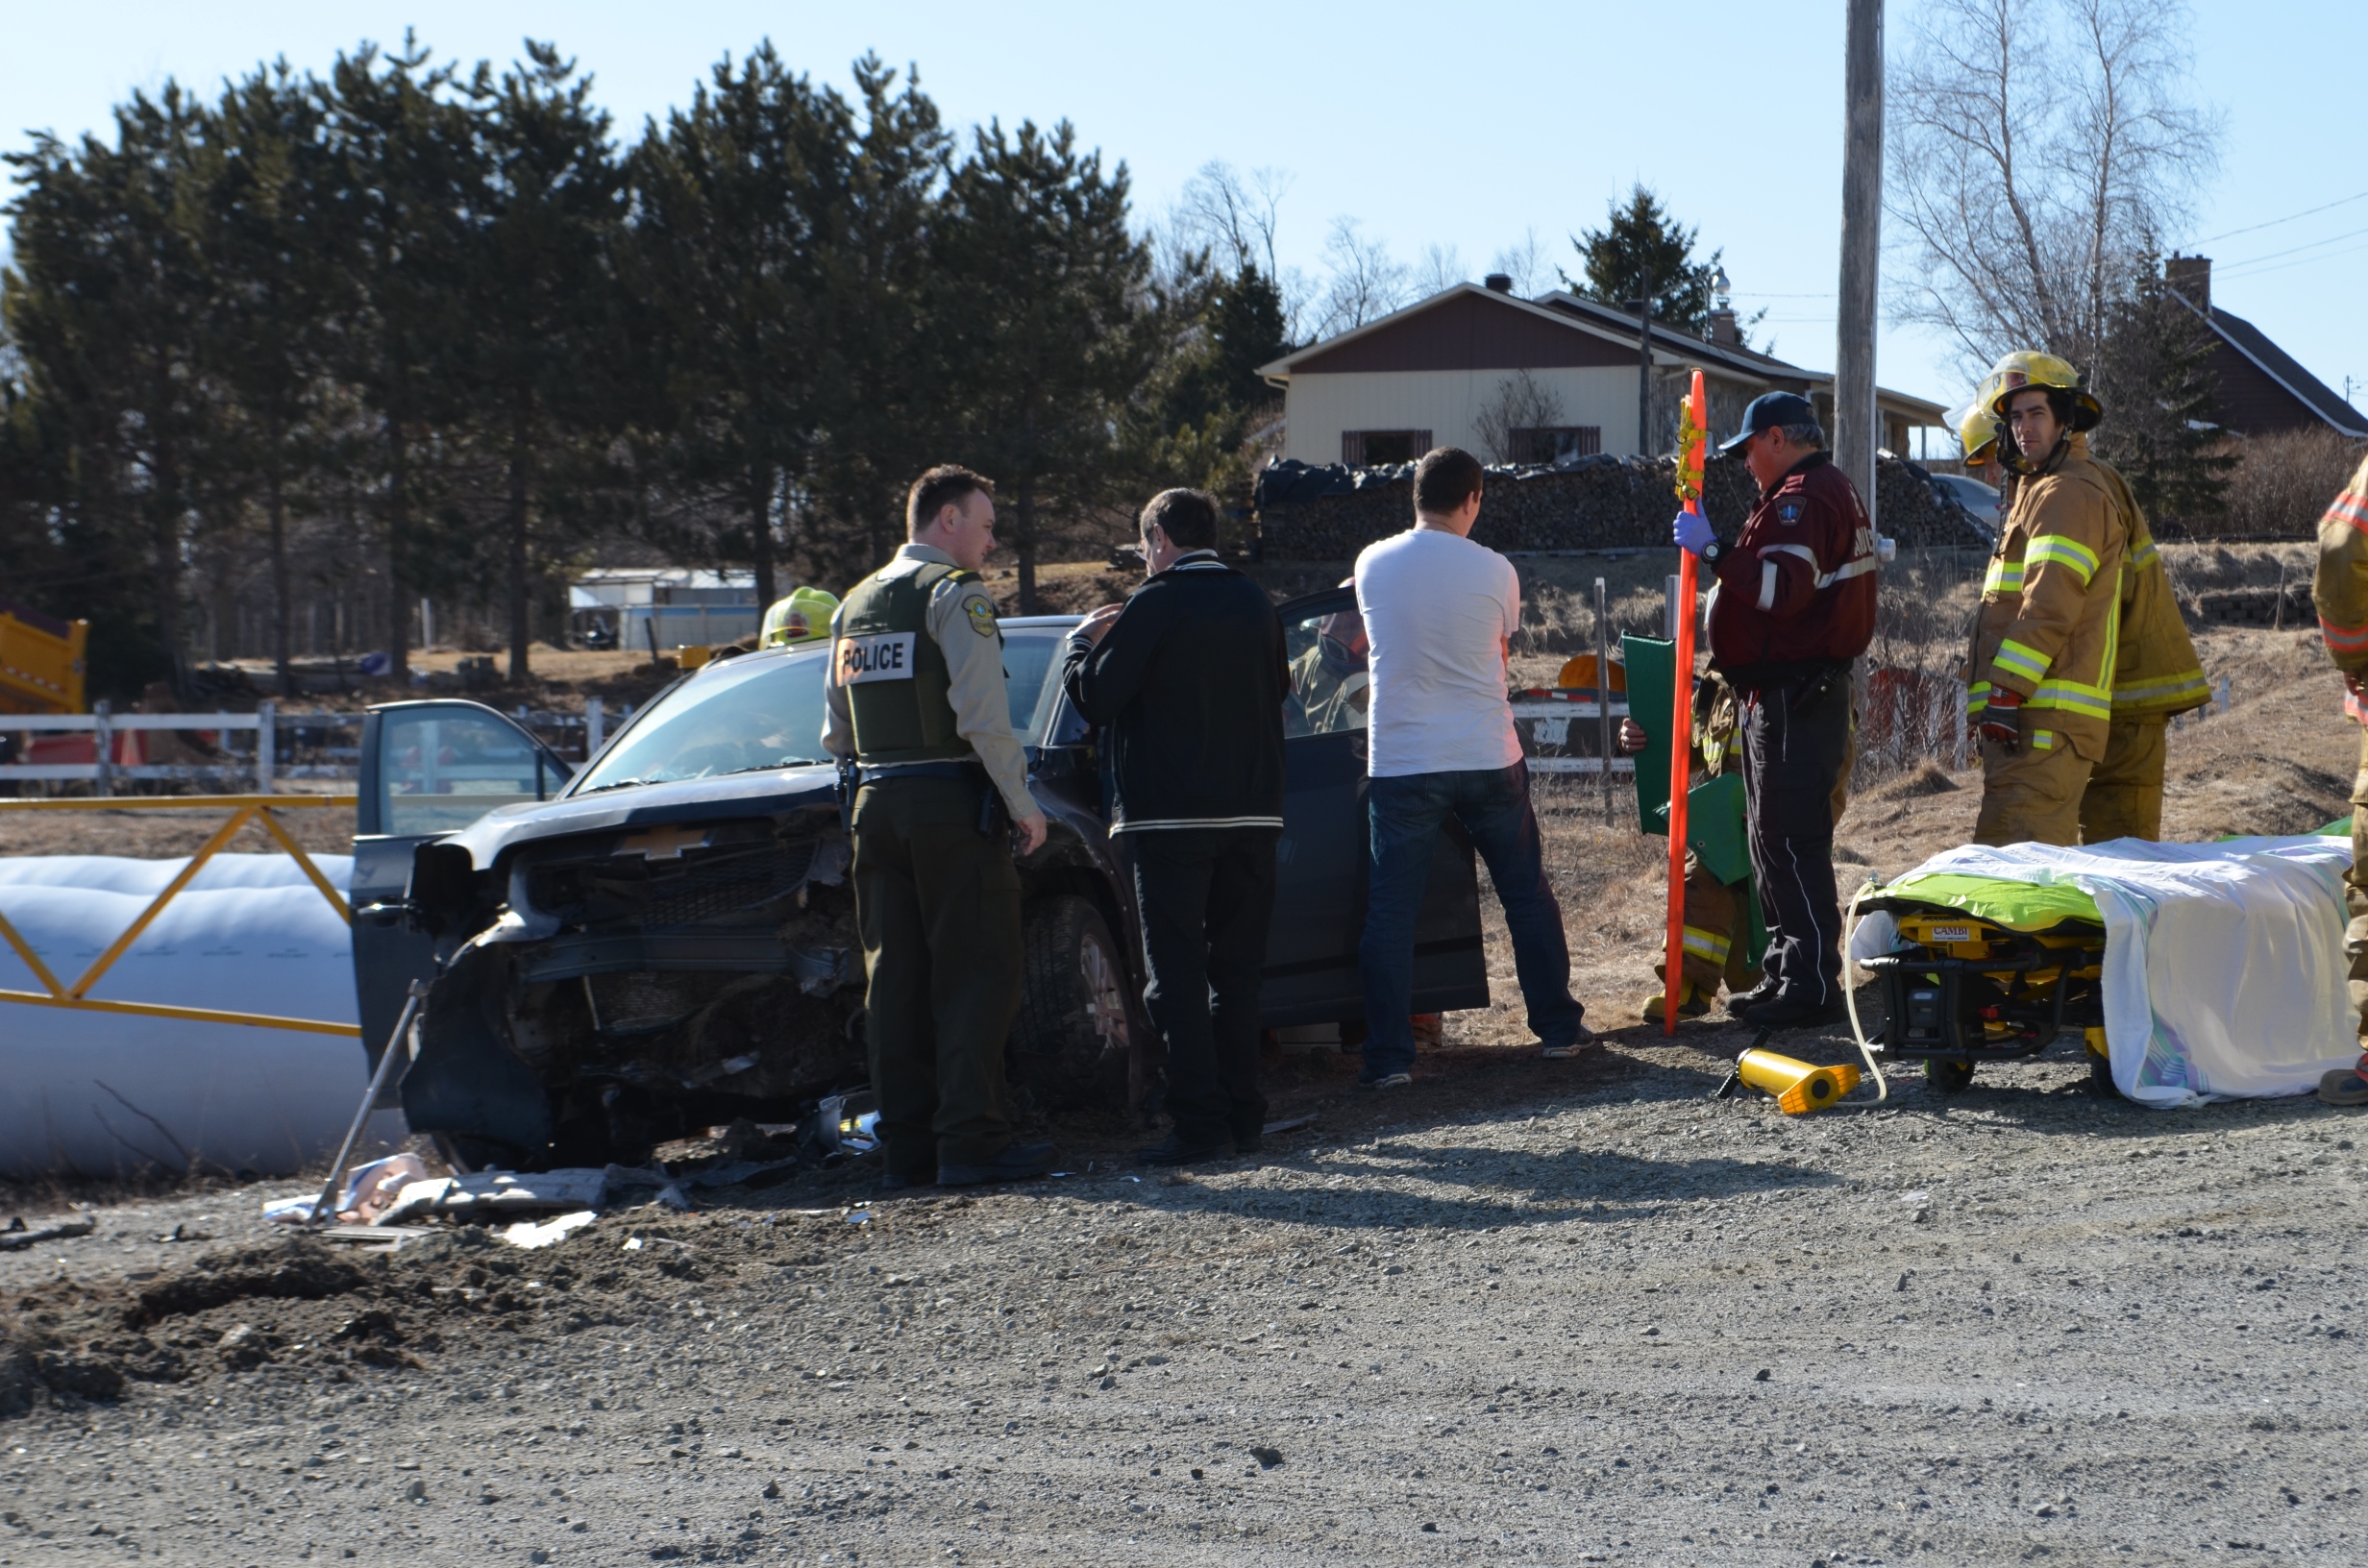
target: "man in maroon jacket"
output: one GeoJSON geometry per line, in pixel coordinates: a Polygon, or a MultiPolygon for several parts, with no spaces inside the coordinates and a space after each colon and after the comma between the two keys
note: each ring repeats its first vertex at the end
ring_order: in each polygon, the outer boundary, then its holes
{"type": "Polygon", "coordinates": [[[1761,986],[1729,1003],[1731,1014],[1759,1028],[1783,1029],[1832,1023],[1843,1015],[1841,920],[1832,858],[1833,796],[1849,747],[1852,717],[1851,664],[1867,647],[1875,620],[1877,555],[1872,525],[1852,483],[1832,462],[1812,404],[1798,395],[1777,392],[1760,396],[1745,410],[1742,432],[1721,445],[1722,452],[1740,455],[1760,488],[1760,499],[1734,544],[1722,545],[1704,517],[1682,512],[1673,525],[1674,541],[1702,560],[1716,579],[1709,624],[1711,661],[1741,697],[1749,848],[1769,941],[1761,986]]]}

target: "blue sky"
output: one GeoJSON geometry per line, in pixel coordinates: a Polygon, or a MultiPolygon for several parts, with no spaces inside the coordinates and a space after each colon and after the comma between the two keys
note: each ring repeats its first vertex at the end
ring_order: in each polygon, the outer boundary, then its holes
{"type": "MultiPolygon", "coordinates": [[[[836,82],[863,50],[912,62],[950,123],[1066,119],[1133,174],[1139,212],[1156,215],[1206,159],[1289,171],[1282,228],[1283,258],[1316,273],[1326,227],[1346,213],[1410,262],[1431,244],[1455,245],[1472,275],[1533,229],[1556,259],[1568,260],[1567,233],[1601,220],[1607,203],[1642,179],[1725,257],[1742,308],[1765,307],[1776,353],[1808,365],[1831,366],[1840,183],[1842,0],[1797,8],[1707,0],[1691,6],[1502,4],[1474,11],[1373,0],[1356,7],[1207,0],[1186,7],[1035,3],[759,4],[722,0],[341,4],[334,0],[241,0],[207,7],[126,0],[72,7],[12,0],[0,10],[0,149],[22,146],[25,129],[98,130],[122,95],[173,78],[207,89],[272,56],[316,70],[363,37],[397,42],[407,24],[441,55],[507,61],[522,36],[555,38],[592,73],[623,134],[679,100],[709,64],[767,35],[797,67],[836,82]]],[[[2219,260],[2216,302],[2257,324],[2340,392],[2348,376],[2368,380],[2368,199],[2234,234],[2368,189],[2368,121],[2356,110],[2358,61],[2368,60],[2368,5],[2357,0],[2198,0],[2194,41],[2198,95],[2228,112],[2224,162],[2180,244],[2219,260]]],[[[1884,383],[1947,403],[1963,394],[1940,344],[1887,326],[1880,349],[1884,383]]],[[[1891,0],[1892,48],[1900,49],[1915,0],[1891,0]]]]}

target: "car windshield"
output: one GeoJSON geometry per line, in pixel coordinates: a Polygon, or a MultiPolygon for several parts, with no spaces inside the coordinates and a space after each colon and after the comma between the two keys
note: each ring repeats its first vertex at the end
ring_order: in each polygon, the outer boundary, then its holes
{"type": "MultiPolygon", "coordinates": [[[[743,654],[679,683],[644,713],[580,774],[570,794],[579,796],[604,789],[782,768],[829,760],[822,745],[827,647],[818,645],[784,653],[743,654]]],[[[1004,661],[1012,726],[1024,740],[1032,740],[1042,697],[1051,684],[1065,625],[1006,626],[1004,661]]]]}

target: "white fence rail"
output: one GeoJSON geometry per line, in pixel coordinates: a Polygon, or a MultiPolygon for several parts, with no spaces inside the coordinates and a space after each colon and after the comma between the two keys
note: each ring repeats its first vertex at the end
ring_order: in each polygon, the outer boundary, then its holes
{"type": "MultiPolygon", "coordinates": [[[[112,796],[118,783],[147,780],[193,780],[223,787],[234,780],[250,781],[254,794],[272,794],[281,779],[356,780],[358,774],[359,734],[363,712],[281,712],[267,699],[252,713],[177,714],[116,714],[105,701],[84,714],[0,715],[0,736],[72,733],[92,736],[92,762],[0,762],[0,782],[88,783],[99,796],[112,796]],[[120,760],[117,737],[128,732],[203,731],[218,735],[219,760],[195,763],[134,763],[120,760]],[[354,734],[350,745],[298,744],[291,732],[349,729],[354,734]],[[324,760],[297,761],[290,754],[314,756],[324,760]],[[260,744],[265,732],[274,737],[271,745],[260,744]]],[[[581,714],[516,710],[509,716],[571,761],[588,760],[605,742],[608,725],[603,699],[592,697],[581,714]]],[[[633,705],[627,703],[618,718],[629,718],[633,705]]]]}

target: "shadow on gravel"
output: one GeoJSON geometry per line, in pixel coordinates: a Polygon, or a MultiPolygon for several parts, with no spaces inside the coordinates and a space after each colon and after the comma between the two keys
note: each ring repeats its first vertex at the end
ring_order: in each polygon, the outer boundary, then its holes
{"type": "Polygon", "coordinates": [[[1292,1162],[1295,1174],[1338,1175],[1357,1185],[1334,1190],[1237,1185],[1215,1190],[1194,1182],[1159,1189],[1157,1199],[1130,1194],[1094,1194],[1107,1201],[1155,1202],[1164,1209],[1302,1220],[1336,1229],[1413,1229],[1480,1231],[1645,1218],[1653,1205],[1848,1185],[1840,1176],[1804,1166],[1713,1158],[1663,1161],[1582,1149],[1512,1155],[1501,1149],[1457,1145],[1426,1146],[1401,1138],[1365,1148],[1362,1162],[1317,1159],[1292,1162]],[[1377,1173],[1394,1183],[1411,1179],[1457,1190],[1434,1194],[1373,1185],[1377,1173]]]}

